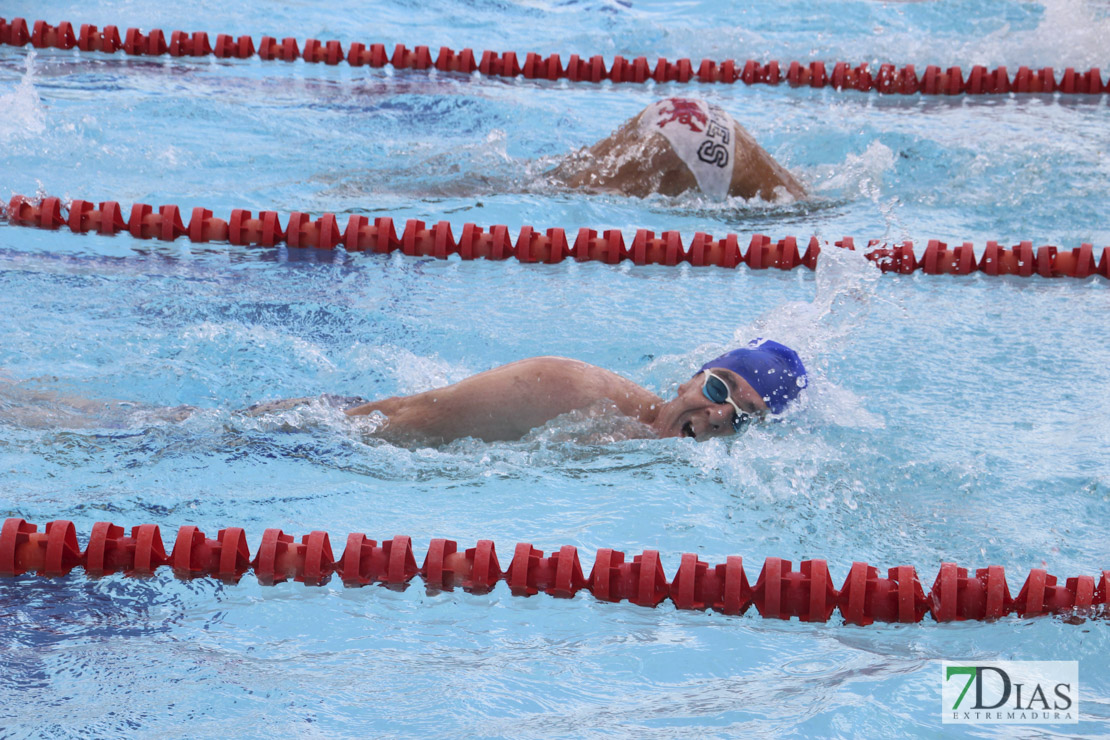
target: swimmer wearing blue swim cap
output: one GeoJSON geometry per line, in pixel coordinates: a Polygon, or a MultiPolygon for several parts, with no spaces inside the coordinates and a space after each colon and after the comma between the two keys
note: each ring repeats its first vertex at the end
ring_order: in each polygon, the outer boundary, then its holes
{"type": "Polygon", "coordinates": [[[782,344],[769,340],[757,339],[744,348],[735,349],[720,356],[702,366],[698,373],[720,369],[728,369],[740,376],[757,391],[771,412],[778,415],[806,387],[808,379],[804,365],[796,352],[782,344]]]}
{"type": "Polygon", "coordinates": [[[618,374],[584,362],[561,357],[534,357],[494,368],[445,387],[409,396],[395,397],[354,406],[346,411],[351,417],[376,413],[386,416],[386,424],[377,434],[392,441],[440,444],[469,436],[489,441],[514,440],[566,413],[584,412],[598,416],[622,417],[640,423],[624,433],[628,437],[687,437],[699,441],[742,433],[754,422],[769,414],[781,414],[807,385],[806,369],[795,351],[777,342],[761,339],[707,362],[694,376],[678,387],[675,398],[667,401],[618,374]]]}
{"type": "MultiPolygon", "coordinates": [[[[566,414],[569,429],[586,429],[585,438],[611,442],[617,439],[687,437],[699,441],[742,433],[755,421],[784,411],[806,385],[806,371],[796,352],[774,341],[757,340],[746,347],[730,351],[704,364],[699,371],[678,387],[675,398],[666,401],[627,378],[591,364],[562,357],[534,357],[487,370],[453,384],[420,393],[368,402],[356,396],[324,395],[259,403],[237,412],[249,416],[263,416],[307,405],[340,410],[352,418],[376,414],[370,434],[401,445],[443,444],[469,436],[490,442],[516,440],[566,414]]],[[[64,404],[89,416],[76,415],[91,427],[104,425],[103,409],[116,405],[133,410],[137,404],[62,397],[52,394],[20,394],[16,383],[0,378],[0,420],[18,420],[20,424],[49,425],[53,411],[38,409],[36,403],[64,404]]],[[[170,409],[145,409],[163,419],[181,421],[197,410],[189,406],[170,409]]],[[[296,423],[284,417],[281,425],[296,423]]]]}

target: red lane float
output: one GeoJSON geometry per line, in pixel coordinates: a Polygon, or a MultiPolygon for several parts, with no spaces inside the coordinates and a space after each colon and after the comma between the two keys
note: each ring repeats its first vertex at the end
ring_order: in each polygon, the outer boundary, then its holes
{"type": "MultiPolygon", "coordinates": [[[[308,213],[293,212],[283,228],[278,213],[233,209],[228,220],[214,217],[210,209],[194,208],[186,225],[177,205],[134,204],[126,221],[119,203],[73,200],[67,210],[58,198],[31,199],[17,195],[8,204],[7,217],[10,224],[55,230],[64,225],[76,233],[92,232],[111,235],[125,230],[136,238],[173,241],[182,236],[195,243],[226,242],[236,245],[270,247],[283,243],[290,247],[332,250],[342,245],[349,252],[393,253],[446,259],[454,254],[465,260],[478,258],[552,264],[568,259],[616,264],[627,259],[635,264],[714,266],[733,268],[745,263],[750,269],[815,269],[821,249],[829,247],[813,236],[805,244],[804,254],[793,235],[776,241],[760,233],[752,236],[745,251],[735,233],[719,239],[702,232],[695,233],[687,248],[676,230],[659,234],[640,228],[629,242],[620,230],[579,229],[572,242],[563,228],[550,228],[543,232],[524,225],[515,242],[504,224],[485,228],[467,222],[456,239],[447,221],[430,224],[410,218],[399,236],[391,218],[352,215],[342,227],[334,214],[326,213],[314,220],[308,213]]],[[[1094,274],[1110,279],[1110,247],[1101,248],[1097,261],[1094,245],[1087,243],[1069,250],[1047,245],[1035,248],[1030,240],[1008,248],[989,240],[980,259],[969,242],[953,247],[931,239],[919,259],[910,241],[891,246],[872,239],[863,254],[884,272],[967,275],[975,270],[991,276],[1003,275],[1086,278],[1094,274]]],[[[831,246],[856,250],[855,240],[847,236],[831,246]]]]}
{"type": "Polygon", "coordinates": [[[804,560],[795,571],[790,561],[767,557],[755,586],[750,585],[740,556],[729,556],[724,563],[710,565],[691,553],[683,554],[673,580],[668,581],[657,551],[647,550],[628,559],[623,551],[600,548],[587,578],[575,546],[565,546],[547,555],[529,543],[517,543],[508,566],[502,571],[493,541],[483,540],[463,551],[454,540],[433,539],[419,567],[409,536],[396,536],[379,544],[362,533],[350,533],[341,556],[334,557],[328,533],[316,530],[299,539],[278,529],[267,529],[252,560],[243,529],[235,527],[220,530],[214,540],[192,525],[181,526],[168,557],[157,525],[134,526],[128,535],[123,527],[105,522],[94,523],[85,551],[80,550],[73,522],[57,519],[42,530],[20,518],[8,518],[0,528],[0,576],[12,577],[30,574],[61,578],[80,566],[90,578],[114,573],[148,576],[165,564],[179,578],[211,577],[236,584],[250,568],[263,586],[290,580],[310,586],[323,586],[335,574],[348,588],[377,584],[401,590],[418,574],[430,591],[460,588],[483,594],[504,579],[513,595],[528,597],[541,593],[568,599],[584,589],[600,600],[654,607],[669,599],[677,609],[710,610],[741,616],[752,605],[763,618],[827,623],[836,610],[847,624],[918,623],[928,614],[936,621],[996,620],[1012,614],[1023,617],[1057,614],[1103,617],[1110,612],[1110,570],[1066,579],[1063,583],[1042,569],[1031,570],[1017,596],[1012,598],[1001,565],[970,571],[953,563],[943,563],[928,595],[912,566],[890,568],[885,579],[869,563],[855,562],[838,590],[823,559],[804,560]]]}
{"type": "Polygon", "coordinates": [[[1036,70],[1021,65],[1011,78],[1005,66],[990,70],[983,66],[973,66],[966,77],[959,66],[928,65],[919,76],[913,64],[898,68],[892,64],[851,66],[846,62],[836,62],[830,71],[825,62],[790,63],[702,59],[697,65],[687,58],[672,62],[660,57],[651,65],[645,56],[630,61],[618,55],[607,68],[602,55],[570,56],[564,66],[558,53],[545,57],[532,53],[440,49],[434,59],[427,45],[410,49],[399,43],[390,55],[383,44],[350,43],[345,53],[340,41],[309,39],[300,47],[296,39],[263,36],[257,45],[250,36],[217,35],[214,46],[205,32],[195,32],[125,29],[122,42],[118,26],[110,25],[101,30],[89,24],[82,25],[76,37],[69,21],[53,26],[42,20],[31,21],[31,32],[25,19],[16,17],[9,22],[0,17],[0,44],[20,47],[29,43],[38,48],[78,49],[112,54],[122,49],[127,55],[215,56],[221,58],[250,58],[257,52],[260,59],[292,62],[299,58],[309,63],[380,67],[390,64],[395,68],[481,74],[492,76],[599,83],[606,80],[616,83],[677,82],[766,84],[777,85],[784,81],[791,86],[892,94],[959,95],[1051,93],[1098,95],[1110,90],[1110,85],[1103,82],[1099,67],[1082,72],[1068,66],[1058,78],[1052,66],[1036,70]]]}

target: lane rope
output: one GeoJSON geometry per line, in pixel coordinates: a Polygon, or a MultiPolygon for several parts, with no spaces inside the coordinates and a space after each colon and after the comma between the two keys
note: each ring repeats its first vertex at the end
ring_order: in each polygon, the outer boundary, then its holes
{"type": "MultiPolygon", "coordinates": [[[[635,264],[715,266],[733,269],[744,263],[751,269],[816,269],[819,253],[830,245],[814,236],[807,240],[789,236],[776,241],[762,234],[752,235],[745,251],[739,236],[733,233],[720,238],[698,231],[686,246],[679,232],[638,229],[630,242],[619,229],[597,230],[582,227],[571,240],[566,229],[522,227],[514,243],[507,226],[495,225],[487,228],[466,222],[457,240],[448,221],[430,224],[414,219],[407,220],[399,237],[392,218],[351,215],[343,227],[331,212],[316,218],[305,212],[292,212],[283,225],[277,212],[233,209],[227,221],[213,216],[212,210],[194,207],[187,226],[177,205],[133,204],[126,220],[119,202],[72,200],[67,208],[57,197],[34,199],[16,194],[6,208],[9,224],[55,230],[64,226],[76,233],[93,232],[110,236],[125,231],[137,238],[171,242],[183,236],[193,243],[224,242],[242,246],[311,248],[329,250],[342,246],[349,252],[389,253],[399,251],[408,256],[501,260],[514,258],[523,263],[557,263],[567,259],[617,264],[628,259],[635,264]]],[[[1031,240],[1007,248],[988,240],[979,258],[970,242],[951,246],[933,238],[919,257],[911,241],[891,244],[872,239],[858,246],[884,273],[969,274],[1086,278],[1094,274],[1110,279],[1110,245],[1098,252],[1090,242],[1068,250],[1049,245],[1034,248],[1031,240]]],[[[851,237],[843,237],[832,246],[854,250],[858,247],[851,237]]]]}
{"type": "Polygon", "coordinates": [[[791,561],[768,556],[754,585],[749,582],[740,556],[728,556],[724,563],[711,565],[690,553],[683,554],[674,578],[668,581],[655,549],[626,559],[624,551],[600,548],[587,578],[574,545],[547,554],[528,543],[517,543],[510,564],[502,571],[493,541],[482,540],[462,551],[455,540],[432,539],[422,565],[418,566],[410,537],[399,535],[380,543],[359,532],[350,534],[340,558],[335,559],[327,532],[314,531],[297,539],[279,529],[266,529],[252,559],[243,528],[225,527],[212,539],[194,525],[181,526],[168,555],[158,525],[133,526],[130,531],[109,522],[94,523],[85,550],[80,549],[72,521],[55,519],[42,530],[20,518],[7,518],[0,530],[0,576],[13,577],[29,573],[51,578],[63,577],[79,566],[92,578],[115,573],[143,577],[167,565],[178,578],[210,577],[237,584],[250,568],[261,585],[274,585],[288,580],[321,587],[335,574],[345,586],[356,587],[375,583],[403,588],[418,574],[432,592],[458,588],[484,594],[504,579],[515,596],[547,595],[568,598],[585,589],[600,600],[655,607],[668,598],[677,609],[712,610],[738,617],[754,606],[760,617],[826,623],[837,610],[846,623],[864,626],[877,622],[918,623],[928,614],[937,622],[998,619],[1013,614],[1022,618],[1052,614],[1106,615],[1110,610],[1110,571],[1068,578],[1062,583],[1043,569],[1032,569],[1017,596],[1012,598],[1001,565],[970,571],[953,563],[942,563],[932,589],[926,594],[913,566],[893,567],[883,577],[875,566],[855,561],[841,587],[836,589],[825,559],[803,560],[795,571],[791,561]]]}
{"type": "Polygon", "coordinates": [[[961,95],[1061,93],[1095,95],[1110,91],[1110,81],[1104,84],[1099,67],[1082,72],[1068,66],[1058,77],[1052,67],[1036,69],[1021,65],[1011,77],[1006,67],[973,66],[966,77],[960,66],[928,65],[920,76],[912,65],[837,63],[830,70],[825,62],[769,62],[702,59],[696,66],[687,57],[673,62],[658,57],[652,65],[643,55],[632,60],[617,55],[607,68],[603,55],[570,55],[564,67],[559,53],[543,57],[536,53],[454,50],[443,45],[434,59],[427,45],[410,48],[398,43],[389,55],[384,44],[352,42],[345,51],[340,41],[307,39],[301,47],[295,38],[262,36],[257,44],[250,35],[217,34],[214,45],[206,32],[127,29],[121,34],[118,26],[81,25],[78,34],[67,20],[54,26],[42,20],[29,21],[18,17],[8,21],[0,17],[0,44],[114,53],[121,52],[133,56],[214,57],[247,59],[257,55],[261,60],[316,63],[381,68],[390,63],[395,69],[430,70],[468,74],[480,72],[483,76],[599,83],[606,80],[616,83],[668,82],[777,85],[784,82],[793,87],[828,88],[885,94],[961,95]]]}

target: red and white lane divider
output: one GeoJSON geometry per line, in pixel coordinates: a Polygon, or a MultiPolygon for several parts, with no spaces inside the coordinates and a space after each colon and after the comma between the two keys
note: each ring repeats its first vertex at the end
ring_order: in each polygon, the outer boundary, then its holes
{"type": "Polygon", "coordinates": [[[487,592],[503,579],[515,596],[531,596],[539,593],[568,598],[585,589],[601,600],[655,607],[667,598],[679,609],[712,610],[738,616],[754,606],[761,617],[826,623],[837,610],[847,624],[866,625],[876,622],[920,623],[928,613],[937,622],[998,619],[1011,614],[1026,617],[1050,614],[1105,616],[1110,606],[1110,571],[1059,580],[1042,569],[1032,569],[1016,597],[1012,597],[1001,565],[970,571],[950,562],[942,564],[931,590],[926,594],[913,566],[891,567],[884,576],[870,564],[856,561],[838,590],[823,559],[804,560],[795,571],[790,560],[767,557],[754,585],[749,584],[741,556],[730,556],[722,563],[712,565],[687,552],[672,580],[667,579],[655,549],[627,558],[623,551],[600,548],[587,577],[573,545],[546,554],[527,543],[516,544],[510,564],[502,571],[493,541],[483,540],[462,551],[454,540],[432,539],[422,565],[418,566],[409,536],[397,536],[379,543],[361,533],[349,534],[343,553],[335,559],[327,532],[314,531],[298,540],[279,529],[266,529],[252,559],[243,529],[229,526],[211,539],[195,526],[182,526],[168,555],[158,525],[147,524],[126,529],[106,521],[94,524],[84,551],[79,547],[73,522],[56,519],[42,530],[20,518],[8,518],[0,529],[0,576],[13,577],[28,573],[61,578],[80,566],[90,578],[115,573],[146,577],[165,565],[179,578],[210,577],[236,584],[250,568],[263,586],[291,580],[310,586],[324,585],[334,573],[346,586],[359,587],[374,583],[403,587],[418,574],[428,589],[487,592]]]}
{"type": "MultiPolygon", "coordinates": [[[[279,245],[329,250],[342,245],[347,251],[394,252],[445,259],[454,254],[464,259],[516,260],[528,263],[556,263],[568,259],[616,264],[627,259],[637,264],[709,266],[790,269],[803,266],[814,270],[823,245],[815,236],[807,240],[789,236],[775,241],[763,234],[752,235],[745,250],[738,234],[718,238],[699,231],[685,246],[678,231],[637,230],[629,242],[620,230],[578,229],[576,235],[562,228],[522,227],[514,242],[506,225],[486,228],[467,222],[456,239],[447,220],[432,224],[410,218],[398,237],[392,218],[352,215],[342,227],[331,212],[315,218],[304,212],[293,212],[283,224],[277,212],[234,209],[227,220],[214,217],[211,210],[195,207],[186,226],[177,205],[133,204],[127,220],[119,203],[73,200],[66,209],[57,197],[33,200],[17,194],[8,205],[7,217],[10,224],[48,229],[68,228],[75,233],[92,232],[111,235],[126,231],[136,238],[172,241],[184,237],[195,243],[217,242],[268,247],[279,245]]],[[[1030,240],[1008,248],[989,240],[978,258],[971,243],[951,245],[931,239],[919,257],[910,241],[890,245],[873,239],[858,246],[883,272],[963,275],[978,271],[988,275],[1004,275],[1085,278],[1095,274],[1110,279],[1110,246],[1097,251],[1089,242],[1068,250],[1048,245],[1035,248],[1030,240]]],[[[846,237],[834,242],[835,247],[857,249],[854,238],[846,237]]]]}
{"type": "Polygon", "coordinates": [[[127,29],[122,34],[116,24],[100,28],[84,23],[77,34],[68,20],[53,26],[44,21],[13,18],[10,22],[0,18],[0,44],[90,51],[145,56],[249,58],[257,54],[262,60],[296,61],[336,65],[344,61],[352,67],[365,66],[467,73],[479,72],[484,76],[509,77],[598,83],[606,79],[616,83],[677,82],[766,84],[844,90],[889,94],[960,95],[1054,93],[1097,95],[1110,91],[1110,83],[1103,82],[1099,67],[1083,71],[1068,67],[1058,77],[1052,67],[1036,69],[1021,65],[1011,77],[1005,65],[992,70],[977,64],[966,74],[956,65],[927,65],[920,76],[913,65],[880,64],[875,68],[866,63],[854,66],[842,61],[829,67],[820,61],[790,63],[702,59],[697,65],[685,58],[672,62],[660,57],[652,64],[643,56],[630,60],[618,55],[607,68],[602,55],[571,55],[564,66],[559,53],[543,57],[535,53],[456,50],[443,46],[434,58],[426,45],[410,49],[398,43],[390,55],[383,44],[351,43],[346,50],[338,40],[307,39],[301,47],[295,38],[261,37],[257,44],[251,36],[217,34],[214,45],[206,32],[127,29]]]}

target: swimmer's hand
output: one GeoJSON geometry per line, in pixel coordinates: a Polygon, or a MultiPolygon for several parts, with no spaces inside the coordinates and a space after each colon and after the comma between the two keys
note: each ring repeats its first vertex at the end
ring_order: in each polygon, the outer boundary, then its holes
{"type": "Polygon", "coordinates": [[[299,397],[301,398],[286,399],[275,401],[254,404],[247,408],[239,411],[238,413],[252,417],[257,417],[276,412],[292,409],[298,406],[310,403],[317,399],[310,397],[299,397]]]}

